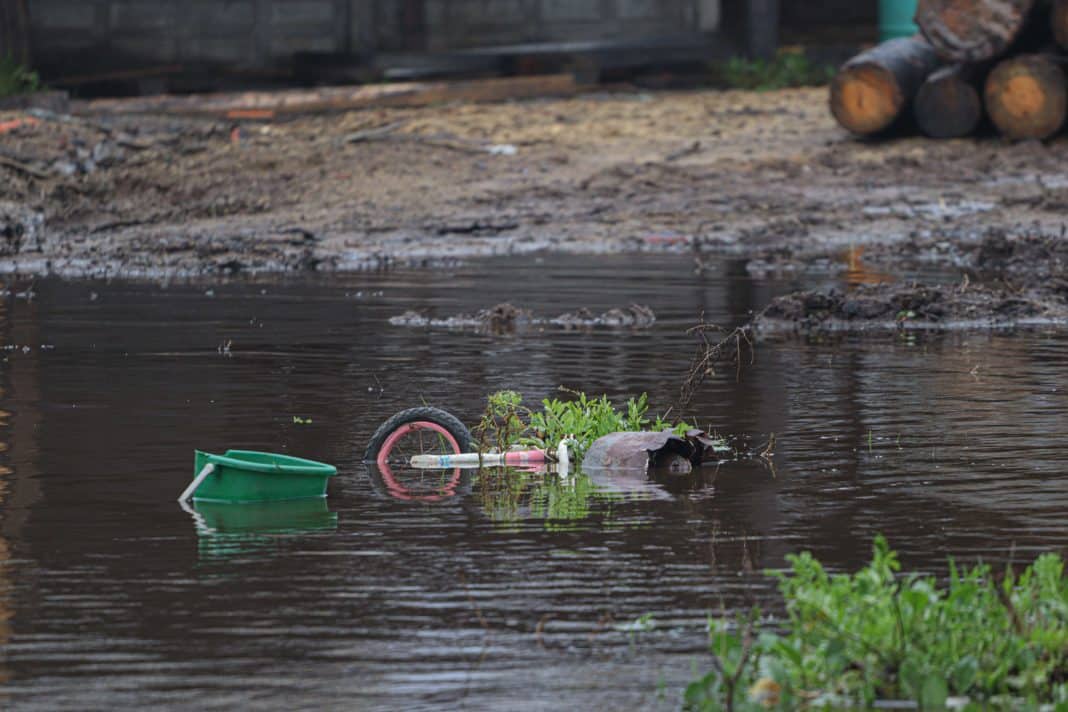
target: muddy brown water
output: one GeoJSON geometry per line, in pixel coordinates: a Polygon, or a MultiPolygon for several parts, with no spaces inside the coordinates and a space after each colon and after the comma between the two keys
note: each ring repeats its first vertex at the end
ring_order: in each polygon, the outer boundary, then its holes
{"type": "Polygon", "coordinates": [[[486,392],[511,387],[534,399],[553,394],[559,384],[621,398],[647,390],[659,410],[672,404],[694,345],[683,332],[703,311],[708,319],[733,324],[786,290],[839,280],[753,281],[739,264],[724,264],[698,277],[686,257],[624,257],[489,261],[442,271],[209,284],[36,283],[33,296],[0,300],[0,640],[0,704],[7,709],[197,708],[323,709],[605,709],[672,708],[694,668],[706,670],[704,626],[707,614],[759,602],[775,611],[777,597],[761,571],[782,567],[787,554],[809,548],[838,571],[864,563],[874,534],[885,533],[910,568],[944,574],[946,560],[1021,561],[1068,544],[1066,333],[1057,330],[783,340],[762,344],[740,383],[730,373],[711,380],[688,413],[703,426],[759,444],[776,433],[775,472],[755,463],[732,464],[671,487],[621,477],[577,478],[571,486],[531,478],[505,495],[465,480],[432,502],[399,499],[359,462],[369,434],[388,414],[426,400],[475,421],[486,392]],[[322,459],[340,466],[325,504],[187,514],[173,501],[191,477],[193,448],[264,448],[322,459]],[[476,310],[505,299],[544,314],[646,303],[659,315],[653,330],[529,333],[502,337],[390,327],[387,318],[429,304],[442,316],[476,310]],[[647,613],[656,626],[631,625],[647,613]]]}

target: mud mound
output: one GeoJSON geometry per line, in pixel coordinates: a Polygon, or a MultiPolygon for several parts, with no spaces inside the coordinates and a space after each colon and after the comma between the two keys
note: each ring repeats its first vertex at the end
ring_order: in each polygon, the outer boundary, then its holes
{"type": "Polygon", "coordinates": [[[881,330],[894,329],[944,329],[1068,323],[1068,306],[1063,297],[1055,292],[1016,292],[1003,288],[965,283],[956,287],[886,284],[860,287],[852,291],[800,292],[776,299],[754,320],[753,327],[759,331],[881,330]]]}
{"type": "Polygon", "coordinates": [[[15,203],[0,201],[0,255],[14,255],[24,252],[40,250],[43,237],[44,218],[42,214],[15,203]]]}
{"type": "Polygon", "coordinates": [[[1049,279],[1068,281],[1068,240],[1063,233],[1058,236],[1039,233],[1032,233],[1011,237],[1003,230],[994,229],[988,232],[974,252],[974,265],[977,270],[1002,276],[1026,278],[1030,281],[1043,281],[1049,279]]]}
{"type": "Polygon", "coordinates": [[[649,328],[656,322],[655,314],[649,307],[635,304],[625,308],[614,308],[598,315],[585,308],[550,318],[536,317],[531,311],[519,308],[506,302],[473,314],[462,314],[446,318],[436,318],[412,310],[389,320],[392,325],[409,327],[469,330],[492,333],[510,333],[530,328],[554,327],[567,330],[602,328],[618,329],[629,328],[649,328]]]}

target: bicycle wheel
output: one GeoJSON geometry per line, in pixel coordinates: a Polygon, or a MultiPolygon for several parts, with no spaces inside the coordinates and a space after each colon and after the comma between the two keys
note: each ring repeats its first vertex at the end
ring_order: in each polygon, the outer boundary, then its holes
{"type": "Polygon", "coordinates": [[[403,411],[391,417],[380,426],[372,437],[364,456],[364,462],[375,462],[380,467],[408,467],[413,455],[444,455],[459,454],[473,451],[473,438],[470,432],[459,419],[446,411],[431,407],[421,407],[403,411]]]}

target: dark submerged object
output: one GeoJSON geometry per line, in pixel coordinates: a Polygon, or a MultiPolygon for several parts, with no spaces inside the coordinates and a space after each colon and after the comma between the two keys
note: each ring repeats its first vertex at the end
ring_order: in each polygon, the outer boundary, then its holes
{"type": "Polygon", "coordinates": [[[694,466],[698,466],[707,460],[714,459],[717,452],[717,441],[701,430],[690,430],[684,438],[669,432],[622,432],[609,434],[595,441],[583,458],[583,469],[592,470],[601,469],[649,472],[653,470],[664,473],[677,474],[688,474],[694,466]]]}

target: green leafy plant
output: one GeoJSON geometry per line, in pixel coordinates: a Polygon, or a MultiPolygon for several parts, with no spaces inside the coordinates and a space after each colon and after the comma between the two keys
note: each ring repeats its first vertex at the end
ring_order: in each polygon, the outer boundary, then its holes
{"type": "Polygon", "coordinates": [[[37,73],[20,64],[8,56],[2,56],[0,60],[0,97],[4,97],[37,91],[42,87],[37,73]]]}
{"type": "Polygon", "coordinates": [[[805,86],[819,86],[827,84],[834,76],[834,67],[814,62],[802,53],[796,52],[782,52],[771,60],[749,59],[737,57],[713,66],[712,71],[716,82],[730,88],[762,91],[805,86]]]}
{"type": "Polygon", "coordinates": [[[501,452],[515,446],[553,450],[564,438],[573,437],[573,452],[580,458],[595,440],[603,436],[615,432],[649,430],[658,431],[671,430],[681,435],[693,427],[685,423],[672,423],[659,416],[653,418],[648,416],[649,407],[647,394],[631,399],[621,408],[616,408],[606,396],[592,398],[584,393],[561,388],[563,392],[571,396],[572,400],[544,399],[539,411],[522,406],[523,396],[515,391],[500,391],[489,396],[486,409],[475,431],[483,451],[492,446],[501,452]]]}
{"type": "Polygon", "coordinates": [[[1045,554],[1018,575],[1009,567],[999,578],[989,566],[981,565],[962,571],[951,561],[948,582],[940,585],[936,578],[914,574],[901,576],[898,558],[881,537],[875,542],[871,564],[855,574],[829,574],[810,553],[790,557],[791,571],[776,575],[786,605],[787,619],[782,633],[765,632],[757,636],[716,625],[710,642],[717,660],[731,660],[730,651],[749,647],[743,672],[718,661],[711,672],[690,685],[685,696],[690,709],[810,709],[871,707],[877,700],[912,700],[922,709],[943,709],[951,696],[977,709],[1035,709],[1068,710],[1068,582],[1060,556],[1045,554]]]}
{"type": "Polygon", "coordinates": [[[681,435],[693,427],[683,422],[672,423],[659,416],[652,418],[648,416],[649,407],[647,394],[628,400],[622,409],[617,409],[606,396],[591,398],[584,393],[561,389],[572,396],[573,400],[546,399],[542,401],[542,411],[530,413],[528,433],[521,439],[520,444],[542,449],[553,448],[565,437],[574,437],[573,449],[580,458],[597,439],[611,433],[643,430],[660,431],[671,430],[681,435]]]}

